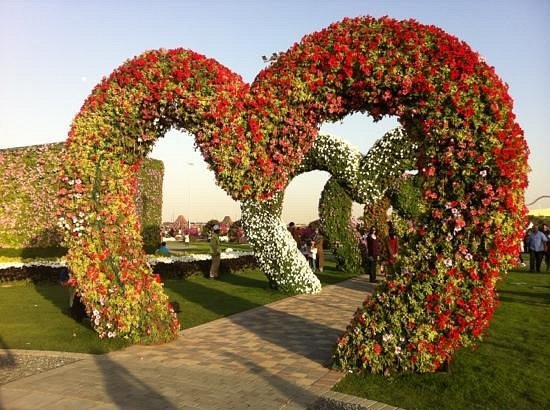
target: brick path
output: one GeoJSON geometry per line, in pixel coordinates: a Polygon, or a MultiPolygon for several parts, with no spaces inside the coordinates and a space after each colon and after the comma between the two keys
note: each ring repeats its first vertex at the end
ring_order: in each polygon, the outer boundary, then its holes
{"type": "MultiPolygon", "coordinates": [[[[156,346],[133,346],[124,350],[98,356],[80,355],[77,362],[0,386],[0,409],[176,409],[300,409],[312,407],[321,395],[340,400],[346,395],[327,393],[343,374],[327,369],[335,341],[346,326],[355,310],[373,287],[364,276],[325,287],[320,295],[303,295],[292,297],[183,331],[177,340],[168,344],[156,346]]],[[[351,408],[389,409],[393,407],[367,400],[357,399],[351,408]]]]}

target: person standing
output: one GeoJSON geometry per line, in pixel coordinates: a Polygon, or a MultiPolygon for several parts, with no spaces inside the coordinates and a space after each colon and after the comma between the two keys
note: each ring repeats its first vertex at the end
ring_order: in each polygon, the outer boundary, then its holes
{"type": "Polygon", "coordinates": [[[380,254],[380,247],[379,240],[377,236],[376,228],[373,225],[370,229],[366,239],[367,243],[367,249],[368,255],[367,257],[368,265],[369,281],[372,283],[376,283],[376,274],[378,258],[380,254]]]}
{"type": "Polygon", "coordinates": [[[209,241],[212,259],[209,275],[210,279],[217,279],[219,276],[219,271],[221,259],[221,245],[219,236],[220,228],[217,224],[213,226],[213,231],[211,235],[210,242],[209,241]]]}
{"type": "Polygon", "coordinates": [[[302,250],[302,245],[300,235],[301,237],[300,232],[298,228],[295,224],[294,222],[290,222],[288,226],[288,230],[291,234],[291,235],[296,242],[298,248],[302,250]]]}
{"type": "Polygon", "coordinates": [[[534,225],[528,239],[530,255],[530,272],[540,272],[541,264],[544,257],[547,245],[548,239],[546,235],[538,229],[538,225],[534,225]]]}
{"type": "Polygon", "coordinates": [[[323,246],[324,244],[324,238],[319,229],[315,229],[314,239],[315,245],[317,249],[317,266],[320,272],[323,272],[323,270],[325,262],[323,246]]]}
{"type": "Polygon", "coordinates": [[[317,271],[316,270],[316,266],[318,249],[317,250],[316,244],[313,240],[309,240],[308,242],[308,246],[309,264],[313,272],[317,271]]]}
{"type": "Polygon", "coordinates": [[[389,234],[387,242],[388,260],[388,268],[391,274],[395,272],[395,264],[396,266],[399,250],[399,241],[395,231],[392,227],[389,231],[389,234]]]}
{"type": "Polygon", "coordinates": [[[547,238],[545,256],[546,271],[549,272],[550,270],[550,229],[547,224],[543,224],[542,226],[542,230],[543,234],[545,234],[547,238]]]}

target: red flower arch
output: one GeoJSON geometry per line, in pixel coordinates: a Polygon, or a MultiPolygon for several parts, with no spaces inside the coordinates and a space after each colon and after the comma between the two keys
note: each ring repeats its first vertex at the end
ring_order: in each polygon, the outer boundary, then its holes
{"type": "Polygon", "coordinates": [[[368,112],[376,120],[385,115],[395,115],[419,149],[417,165],[422,181],[423,198],[429,211],[416,222],[419,228],[410,238],[399,273],[389,279],[356,314],[346,334],[340,339],[335,358],[341,366],[388,373],[397,370],[433,371],[460,346],[472,344],[488,325],[496,303],[495,282],[501,271],[505,271],[516,258],[524,224],[525,210],[523,196],[526,180],[528,149],[521,129],[516,122],[507,88],[482,58],[464,43],[435,27],[420,24],[412,20],[398,21],[388,18],[367,18],[346,19],[307,37],[279,57],[276,63],[259,74],[251,88],[255,104],[249,117],[258,119],[265,138],[276,134],[277,139],[265,145],[269,158],[275,159],[281,151],[286,161],[275,172],[278,178],[300,158],[300,152],[308,149],[321,122],[338,120],[353,112],[368,112]],[[290,134],[293,144],[283,143],[290,134]],[[268,116],[277,111],[282,117],[268,116]]]}
{"type": "Polygon", "coordinates": [[[73,122],[68,142],[67,166],[62,199],[68,219],[69,263],[100,334],[118,333],[139,340],[166,340],[173,336],[177,324],[165,306],[166,298],[150,280],[139,237],[138,223],[131,200],[135,168],[153,142],[172,126],[190,131],[222,187],[236,199],[264,199],[285,188],[290,175],[311,147],[321,122],[338,120],[353,112],[367,112],[377,120],[386,115],[395,115],[419,149],[417,164],[421,176],[423,197],[430,212],[420,217],[403,258],[401,271],[393,277],[357,313],[348,332],[340,340],[336,355],[339,365],[381,372],[404,370],[432,371],[449,358],[457,347],[473,343],[487,326],[496,302],[495,280],[517,254],[525,213],[523,196],[526,180],[528,150],[522,132],[515,119],[506,86],[480,56],[463,43],[435,27],[408,20],[363,18],[347,19],[305,37],[260,74],[249,88],[239,77],[212,60],[187,50],[151,51],[124,64],[96,87],[73,122]]]}

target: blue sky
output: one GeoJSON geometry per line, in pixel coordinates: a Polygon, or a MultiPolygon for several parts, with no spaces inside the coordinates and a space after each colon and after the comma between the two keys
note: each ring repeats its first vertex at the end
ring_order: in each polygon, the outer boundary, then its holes
{"type": "MultiPolygon", "coordinates": [[[[550,113],[549,108],[550,82],[550,2],[544,0],[504,1],[388,1],[348,1],[344,0],[288,1],[98,1],[0,0],[0,148],[55,142],[65,140],[72,119],[95,84],[126,60],[149,49],[184,47],[214,58],[250,82],[265,65],[260,56],[287,49],[304,35],[320,29],[347,16],[369,15],[414,18],[423,23],[436,25],[465,41],[483,56],[509,86],[510,93],[515,102],[515,112],[531,150],[530,163],[532,170],[526,196],[527,202],[550,192],[550,113]]],[[[198,153],[194,151],[192,136],[177,132],[171,132],[156,143],[152,156],[165,162],[166,170],[163,215],[166,221],[182,213],[197,221],[228,216],[239,218],[239,207],[214,182],[213,176],[198,153]]],[[[283,217],[285,221],[307,222],[316,218],[316,209],[319,195],[328,176],[320,171],[296,177],[287,189],[283,217]]],[[[365,152],[385,131],[394,127],[396,122],[390,118],[374,125],[367,116],[356,115],[346,118],[342,123],[325,125],[321,130],[342,137],[365,152]]],[[[550,200],[542,200],[533,207],[550,207],[550,200]]]]}

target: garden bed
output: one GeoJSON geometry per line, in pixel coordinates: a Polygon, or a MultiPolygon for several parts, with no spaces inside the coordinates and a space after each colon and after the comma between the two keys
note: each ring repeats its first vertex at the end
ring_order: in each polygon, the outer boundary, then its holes
{"type": "MultiPolygon", "coordinates": [[[[0,282],[4,282],[26,280],[34,282],[57,282],[61,271],[66,266],[64,261],[42,261],[38,260],[27,263],[0,263],[0,282]]],[[[149,258],[149,261],[154,273],[160,275],[162,279],[181,279],[196,274],[208,275],[211,262],[210,255],[188,255],[190,256],[176,257],[149,258]]],[[[256,259],[251,252],[229,252],[222,254],[222,262],[220,268],[220,273],[227,273],[257,267],[256,259]]]]}

